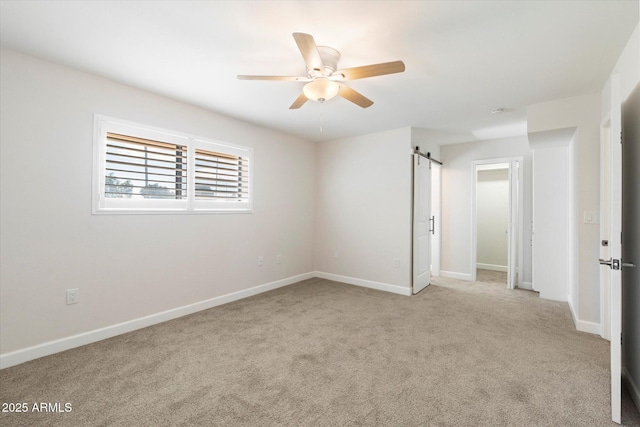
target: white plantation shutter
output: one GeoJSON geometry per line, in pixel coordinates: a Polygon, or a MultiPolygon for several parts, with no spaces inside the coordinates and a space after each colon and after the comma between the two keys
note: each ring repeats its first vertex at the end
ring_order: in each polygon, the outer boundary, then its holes
{"type": "Polygon", "coordinates": [[[221,211],[234,210],[250,210],[252,206],[252,178],[251,174],[252,162],[252,150],[248,148],[228,145],[224,143],[208,141],[198,139],[193,142],[194,152],[194,184],[195,188],[193,206],[194,210],[217,210],[221,211]]]}
{"type": "Polygon", "coordinates": [[[195,200],[202,200],[233,201],[240,202],[248,202],[249,198],[249,159],[245,157],[230,155],[196,148],[195,153],[195,200]]]}
{"type": "Polygon", "coordinates": [[[252,149],[222,142],[199,139],[182,134],[125,122],[96,115],[95,122],[94,155],[94,213],[180,212],[252,212],[252,149]]]}
{"type": "Polygon", "coordinates": [[[187,146],[168,143],[112,133],[107,133],[105,179],[105,197],[110,198],[140,197],[152,199],[187,199],[187,146]]]}

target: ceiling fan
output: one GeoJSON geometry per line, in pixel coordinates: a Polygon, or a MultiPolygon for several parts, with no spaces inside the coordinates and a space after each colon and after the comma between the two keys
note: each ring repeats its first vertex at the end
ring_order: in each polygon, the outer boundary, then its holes
{"type": "Polygon", "coordinates": [[[371,106],[374,102],[343,83],[345,81],[396,73],[405,71],[405,64],[401,61],[395,61],[337,70],[337,64],[341,56],[337,50],[326,46],[317,46],[312,36],[304,33],[293,33],[293,36],[306,64],[307,76],[296,77],[292,76],[271,76],[249,75],[237,75],[238,79],[245,80],[277,80],[307,82],[302,92],[289,108],[298,110],[308,99],[322,103],[338,95],[364,108],[371,106]]]}

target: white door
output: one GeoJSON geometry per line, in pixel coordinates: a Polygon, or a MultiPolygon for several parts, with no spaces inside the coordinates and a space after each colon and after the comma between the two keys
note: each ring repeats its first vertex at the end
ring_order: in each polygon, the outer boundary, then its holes
{"type": "MultiPolygon", "coordinates": [[[[631,390],[635,390],[634,397],[639,397],[640,371],[640,269],[636,264],[640,264],[640,189],[640,130],[640,82],[624,102],[622,110],[622,131],[623,135],[622,154],[622,256],[621,263],[622,297],[622,323],[623,343],[622,362],[625,381],[631,390]]],[[[640,400],[634,399],[636,403],[640,408],[640,400]]]]}
{"type": "Polygon", "coordinates": [[[442,167],[437,163],[431,161],[431,214],[432,222],[431,226],[432,232],[431,237],[431,276],[440,276],[440,244],[441,226],[442,222],[441,218],[441,179],[442,167]]]}
{"type": "Polygon", "coordinates": [[[414,183],[413,188],[413,293],[416,294],[429,285],[431,277],[431,215],[431,179],[430,160],[423,158],[418,154],[413,154],[413,179],[414,183]]]}
{"type": "Polygon", "coordinates": [[[609,276],[610,305],[609,310],[610,333],[611,381],[611,404],[612,420],[617,423],[621,423],[621,380],[622,376],[621,355],[622,309],[622,277],[620,263],[622,256],[622,251],[620,238],[622,230],[622,159],[621,132],[621,106],[619,76],[614,75],[611,79],[611,106],[609,126],[610,138],[610,158],[609,171],[610,175],[609,188],[610,205],[609,218],[609,259],[599,259],[609,276]]]}

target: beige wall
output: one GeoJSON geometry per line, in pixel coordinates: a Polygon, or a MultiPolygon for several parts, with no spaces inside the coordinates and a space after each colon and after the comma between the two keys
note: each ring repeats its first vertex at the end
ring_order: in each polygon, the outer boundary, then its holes
{"type": "Polygon", "coordinates": [[[472,272],[471,255],[473,237],[471,233],[472,209],[472,163],[477,160],[496,159],[507,157],[523,157],[523,221],[523,269],[522,276],[523,282],[531,283],[531,270],[530,225],[532,208],[531,195],[531,152],[526,135],[485,141],[477,141],[459,144],[445,145],[441,147],[441,156],[444,163],[442,182],[442,274],[463,279],[470,280],[472,272]]]}
{"type": "Polygon", "coordinates": [[[313,245],[315,150],[312,143],[90,75],[7,50],[2,50],[1,87],[1,222],[0,353],[6,353],[98,329],[313,271],[313,245]],[[254,212],[250,214],[136,215],[91,215],[93,113],[252,147],[255,155],[254,212]],[[65,289],[79,288],[80,304],[66,305],[65,289]],[[275,265],[276,254],[282,254],[284,263],[275,265]],[[257,267],[257,257],[264,256],[265,265],[257,267]]]}
{"type": "Polygon", "coordinates": [[[315,259],[316,271],[350,283],[361,284],[400,293],[409,294],[412,275],[411,264],[412,166],[412,149],[417,145],[423,153],[430,152],[436,160],[440,154],[436,135],[424,129],[414,128],[404,128],[320,143],[317,148],[316,227],[315,259]],[[399,267],[395,266],[395,259],[399,260],[399,267]]]}
{"type": "Polygon", "coordinates": [[[584,211],[599,212],[599,159],[600,129],[599,124],[600,94],[591,94],[532,105],[527,107],[528,129],[530,133],[577,127],[569,160],[566,166],[570,173],[570,192],[576,199],[570,201],[570,229],[572,226],[568,263],[570,270],[568,291],[569,301],[578,320],[592,324],[599,324],[599,266],[597,262],[599,251],[599,229],[598,224],[583,222],[584,211]]]}
{"type": "Polygon", "coordinates": [[[509,225],[509,169],[479,170],[477,176],[476,196],[477,202],[477,260],[478,268],[496,269],[498,271],[507,271],[508,259],[508,236],[506,232],[509,225]]]}
{"type": "Polygon", "coordinates": [[[382,284],[410,288],[411,188],[411,128],[404,128],[396,130],[319,143],[317,150],[316,242],[315,249],[316,270],[349,278],[378,282],[382,284]],[[400,267],[394,267],[394,259],[400,259],[400,267]]]}

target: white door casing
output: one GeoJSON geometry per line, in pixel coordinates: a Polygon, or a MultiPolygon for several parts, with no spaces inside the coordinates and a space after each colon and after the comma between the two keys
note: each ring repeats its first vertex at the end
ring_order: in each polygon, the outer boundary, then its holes
{"type": "MultiPolygon", "coordinates": [[[[611,165],[610,156],[611,152],[610,141],[610,122],[607,118],[607,122],[601,127],[600,156],[600,210],[599,214],[600,222],[600,246],[599,255],[601,259],[607,260],[611,258],[608,244],[612,237],[609,235],[611,226],[609,217],[611,208],[610,191],[611,190],[610,179],[611,175],[610,170],[611,165]]],[[[611,340],[610,313],[610,274],[608,268],[600,267],[600,313],[601,329],[600,333],[601,337],[607,340],[611,340]]]]}
{"type": "Polygon", "coordinates": [[[640,408],[640,266],[640,221],[640,170],[638,166],[640,162],[640,84],[639,82],[624,102],[622,109],[622,254],[621,264],[622,297],[622,378],[637,408],[640,408]]]}
{"type": "MultiPolygon", "coordinates": [[[[515,289],[521,279],[518,278],[517,271],[519,256],[518,258],[517,245],[519,229],[518,210],[518,186],[520,181],[517,176],[519,168],[517,167],[518,161],[512,159],[509,163],[509,210],[508,237],[508,272],[507,287],[510,289],[515,289]]],[[[522,268],[519,268],[520,276],[522,273],[522,268]]]]}
{"type": "Polygon", "coordinates": [[[471,281],[476,281],[477,251],[477,181],[478,167],[484,165],[507,164],[509,171],[509,215],[507,235],[508,245],[508,279],[507,288],[513,289],[522,283],[523,260],[523,229],[522,225],[523,217],[523,157],[510,157],[497,159],[477,160],[472,162],[472,210],[471,214],[472,220],[472,229],[471,268],[471,281]],[[516,274],[517,270],[521,274],[516,274]]]}

